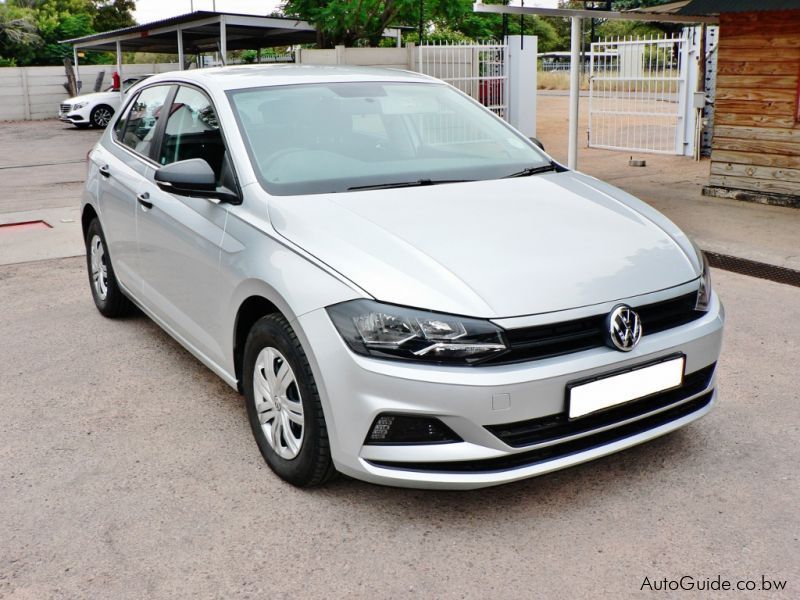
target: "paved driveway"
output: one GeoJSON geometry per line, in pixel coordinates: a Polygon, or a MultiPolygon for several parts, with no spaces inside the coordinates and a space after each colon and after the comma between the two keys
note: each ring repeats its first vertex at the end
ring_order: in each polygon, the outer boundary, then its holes
{"type": "Polygon", "coordinates": [[[652,592],[638,592],[644,580],[679,577],[789,580],[787,591],[755,596],[799,598],[798,466],[800,462],[797,359],[800,354],[800,289],[716,271],[713,276],[728,308],[729,323],[720,372],[721,403],[708,417],[673,435],[593,463],[513,485],[466,493],[413,491],[378,487],[343,478],[323,489],[301,492],[276,479],[262,461],[251,438],[241,398],[143,316],[109,322],[92,305],[81,259],[72,258],[0,267],[0,597],[13,599],[80,598],[591,598],[654,597],[652,592]]]}

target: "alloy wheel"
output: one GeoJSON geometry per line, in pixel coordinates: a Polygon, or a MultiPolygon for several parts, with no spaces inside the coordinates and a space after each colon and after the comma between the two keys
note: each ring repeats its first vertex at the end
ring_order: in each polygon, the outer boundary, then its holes
{"type": "Polygon", "coordinates": [[[99,108],[94,111],[93,120],[94,124],[99,127],[106,127],[110,121],[112,114],[110,110],[105,108],[99,108]]]}

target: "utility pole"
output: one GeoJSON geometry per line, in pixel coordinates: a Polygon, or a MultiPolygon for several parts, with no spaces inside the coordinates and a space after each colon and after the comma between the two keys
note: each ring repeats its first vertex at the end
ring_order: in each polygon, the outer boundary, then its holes
{"type": "Polygon", "coordinates": [[[419,0],[419,14],[418,35],[419,39],[418,42],[420,45],[422,44],[424,27],[424,0],[419,0]]]}
{"type": "MultiPolygon", "coordinates": [[[[584,7],[588,10],[597,10],[612,11],[612,0],[584,0],[584,7]]],[[[595,31],[596,19],[592,18],[590,21],[590,41],[589,39],[590,46],[595,40],[596,35],[595,31]]]]}

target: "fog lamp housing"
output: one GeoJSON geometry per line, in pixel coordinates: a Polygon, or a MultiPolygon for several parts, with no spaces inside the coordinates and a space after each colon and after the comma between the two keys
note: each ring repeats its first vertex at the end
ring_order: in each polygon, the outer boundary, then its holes
{"type": "Polygon", "coordinates": [[[460,442],[464,440],[445,424],[437,418],[383,413],[375,418],[365,441],[365,445],[428,444],[436,444],[460,442]]]}

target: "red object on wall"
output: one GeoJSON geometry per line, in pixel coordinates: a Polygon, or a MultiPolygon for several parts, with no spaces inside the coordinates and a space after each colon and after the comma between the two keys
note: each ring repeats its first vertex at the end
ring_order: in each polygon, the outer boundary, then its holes
{"type": "Polygon", "coordinates": [[[114,89],[119,90],[120,88],[120,76],[118,72],[114,71],[112,75],[112,85],[114,89]]]}

